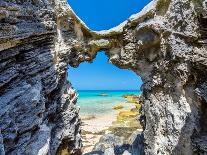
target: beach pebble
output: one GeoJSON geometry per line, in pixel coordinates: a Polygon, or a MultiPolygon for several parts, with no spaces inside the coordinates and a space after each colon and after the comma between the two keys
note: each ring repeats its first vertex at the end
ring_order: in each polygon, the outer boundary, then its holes
{"type": "Polygon", "coordinates": [[[113,148],[109,148],[105,150],[104,155],[116,155],[114,153],[114,149],[113,148]]]}
{"type": "Polygon", "coordinates": [[[122,155],[131,155],[131,152],[130,154],[127,150],[125,151],[124,152],[122,155]]]}

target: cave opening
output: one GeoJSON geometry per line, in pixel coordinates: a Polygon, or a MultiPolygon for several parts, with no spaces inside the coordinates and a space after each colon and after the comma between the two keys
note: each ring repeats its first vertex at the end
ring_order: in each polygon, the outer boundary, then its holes
{"type": "Polygon", "coordinates": [[[105,135],[112,135],[120,137],[124,139],[124,141],[128,141],[132,134],[136,132],[141,132],[142,128],[138,119],[140,115],[141,105],[139,102],[139,98],[141,93],[141,89],[142,81],[140,77],[132,71],[125,69],[121,69],[112,64],[108,63],[108,59],[104,52],[105,51],[99,51],[91,64],[87,62],[81,63],[78,68],[68,67],[68,79],[76,90],[79,96],[78,97],[77,104],[80,108],[80,117],[82,121],[81,128],[82,132],[83,148],[83,153],[87,153],[91,151],[99,141],[99,139],[105,135]]]}
{"type": "MultiPolygon", "coordinates": [[[[141,12],[137,14],[116,28],[108,31],[96,32],[89,30],[67,5],[64,0],[24,1],[14,0],[2,0],[0,15],[1,25],[0,62],[1,69],[0,80],[0,90],[1,94],[0,101],[1,110],[0,135],[0,154],[58,154],[75,155],[80,154],[81,144],[79,110],[76,105],[77,95],[68,81],[66,74],[68,64],[75,67],[81,62],[89,61],[94,58],[94,65],[99,56],[100,52],[95,59],[98,50],[103,49],[114,66],[124,67],[132,70],[141,76],[144,82],[143,87],[143,94],[140,99],[143,106],[143,126],[145,131],[140,136],[135,148],[141,147],[141,152],[136,150],[136,154],[144,154],[142,150],[147,154],[206,154],[207,150],[206,139],[207,113],[206,98],[207,91],[206,72],[207,65],[206,56],[206,29],[198,19],[201,12],[205,14],[207,4],[194,1],[166,0],[155,0],[141,12]]],[[[87,25],[100,21],[99,28],[88,26],[94,30],[108,29],[121,22],[116,20],[125,10],[121,8],[121,13],[116,11],[116,5],[107,4],[119,16],[114,17],[112,12],[94,0],[89,0],[93,3],[92,8],[97,10],[91,14],[98,18],[89,23],[77,13],[87,25]],[[98,13],[107,14],[111,18],[103,19],[98,13]],[[106,29],[107,21],[111,24],[106,29]]],[[[124,105],[137,105],[136,110],[125,111],[119,118],[120,120],[112,131],[123,136],[127,133],[126,128],[120,128],[119,123],[123,123],[125,116],[131,114],[136,117],[133,112],[137,112],[141,105],[133,101],[139,97],[135,96],[124,96],[119,94],[119,98],[125,101],[124,105]]],[[[111,136],[110,140],[115,141],[123,147],[115,147],[107,148],[101,153],[94,154],[109,154],[123,155],[130,154],[129,146],[120,144],[118,139],[111,136]]],[[[106,90],[94,94],[102,100],[111,98],[111,93],[106,90]]],[[[82,6],[88,13],[92,9],[83,3],[91,4],[86,1],[74,0],[82,6]]],[[[90,140],[94,137],[89,128],[89,132],[82,130],[82,134],[90,140]]],[[[107,75],[107,79],[113,79],[117,82],[120,77],[126,78],[126,74],[115,78],[108,76],[117,74],[113,72],[107,75]]],[[[133,116],[133,121],[124,122],[124,125],[138,122],[133,116]]],[[[114,109],[110,106],[110,110],[116,111],[124,109],[120,106],[114,109]]],[[[89,77],[90,86],[97,82],[89,77]]],[[[86,82],[85,75],[75,76],[75,80],[80,76],[86,82]]],[[[96,114],[102,113],[96,109],[91,110],[96,114]]],[[[101,135],[109,132],[105,130],[97,134],[101,135]]],[[[93,117],[84,119],[95,122],[93,117]]],[[[102,109],[108,107],[104,104],[100,103],[102,109]]],[[[73,69],[69,67],[69,78],[73,69]]],[[[122,0],[117,0],[115,4],[120,4],[122,0]]],[[[87,66],[85,74],[90,74],[87,66]]],[[[107,88],[111,86],[101,81],[107,88]]],[[[76,89],[75,82],[69,79],[76,89]]],[[[125,2],[137,8],[133,3],[125,2]]],[[[207,19],[204,14],[202,21],[207,19]]],[[[73,4],[69,2],[73,8],[75,8],[73,4]]],[[[99,121],[96,124],[104,121],[99,121]]],[[[87,13],[84,14],[89,17],[87,13]]]]}
{"type": "MultiPolygon", "coordinates": [[[[77,91],[78,95],[77,105],[80,107],[80,117],[82,121],[81,130],[83,148],[82,146],[83,155],[89,153],[94,149],[99,146],[98,142],[100,143],[102,137],[111,134],[120,138],[124,141],[123,146],[117,149],[120,155],[124,152],[119,152],[120,151],[125,150],[129,150],[136,138],[142,131],[142,127],[139,121],[139,117],[141,114],[141,108],[140,100],[142,80],[139,75],[138,75],[131,70],[124,69],[120,69],[114,65],[107,63],[109,62],[108,57],[104,54],[108,51],[99,51],[91,64],[84,62],[79,65],[77,69],[68,66],[68,80],[77,91]]],[[[125,0],[113,1],[107,0],[103,2],[97,1],[90,1],[68,0],[68,2],[75,12],[91,30],[98,31],[112,28],[118,25],[127,19],[133,14],[138,12],[152,0],[145,0],[141,2],[135,1],[127,4],[125,0]]],[[[116,137],[104,137],[114,139],[116,137]]],[[[138,152],[140,151],[136,150],[134,151],[138,152]]]]}

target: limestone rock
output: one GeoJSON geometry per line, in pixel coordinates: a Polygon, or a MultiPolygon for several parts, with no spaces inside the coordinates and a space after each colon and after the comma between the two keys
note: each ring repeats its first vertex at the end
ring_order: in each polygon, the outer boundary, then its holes
{"type": "Polygon", "coordinates": [[[66,74],[67,64],[74,62],[76,53],[75,45],[78,43],[76,33],[74,29],[75,24],[75,20],[72,19],[72,15],[68,16],[66,14],[72,12],[66,2],[44,1],[39,0],[33,1],[4,0],[0,2],[0,81],[0,154],[9,154],[22,155],[24,154],[37,155],[55,154],[63,148],[67,148],[70,153],[75,153],[79,151],[81,147],[79,110],[75,105],[76,104],[77,96],[70,83],[66,81],[66,74]],[[64,40],[66,36],[70,39],[64,40]],[[60,27],[59,22],[61,22],[61,29],[60,27]]]}
{"type": "Polygon", "coordinates": [[[206,136],[207,117],[206,113],[207,71],[207,0],[154,0],[139,13],[132,16],[126,21],[111,30],[96,32],[92,32],[75,14],[65,0],[0,0],[0,7],[0,123],[0,154],[7,154],[57,154],[64,150],[70,153],[79,153],[81,147],[79,110],[76,106],[77,95],[71,91],[72,87],[67,80],[66,72],[69,65],[76,67],[83,61],[92,61],[95,57],[98,50],[105,50],[110,62],[121,68],[129,69],[140,75],[144,83],[142,87],[143,95],[139,98],[142,105],[142,122],[144,129],[144,151],[146,155],[169,155],[174,154],[179,155],[206,154],[206,136]]]}
{"type": "Polygon", "coordinates": [[[122,147],[124,143],[123,138],[121,138],[112,134],[107,134],[103,136],[102,136],[99,141],[95,146],[93,150],[94,151],[92,152],[97,151],[103,152],[104,155],[113,155],[122,154],[122,152],[124,152],[122,147]]]}

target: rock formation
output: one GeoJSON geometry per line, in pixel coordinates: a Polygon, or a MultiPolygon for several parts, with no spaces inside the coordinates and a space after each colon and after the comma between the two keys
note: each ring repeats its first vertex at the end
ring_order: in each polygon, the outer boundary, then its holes
{"type": "Polygon", "coordinates": [[[77,97],[70,84],[66,79],[66,72],[67,66],[76,56],[79,51],[75,51],[75,46],[80,45],[74,29],[79,27],[72,18],[71,12],[66,3],[51,1],[32,0],[20,1],[5,0],[0,2],[0,83],[0,128],[1,132],[0,139],[1,146],[0,155],[6,154],[21,155],[26,154],[30,155],[45,154],[54,154],[63,150],[67,150],[71,153],[77,153],[81,147],[80,130],[80,120],[78,116],[79,109],[75,105],[77,97]],[[63,10],[64,8],[69,10],[63,10]]]}
{"type": "Polygon", "coordinates": [[[77,96],[71,85],[67,80],[67,65],[77,67],[82,61],[92,61],[99,50],[105,50],[110,62],[119,67],[129,69],[140,75],[144,83],[142,87],[143,94],[141,98],[143,107],[142,114],[142,121],[144,129],[144,151],[146,155],[180,155],[207,154],[207,118],[206,114],[207,108],[207,28],[207,0],[154,0],[139,13],[134,15],[117,27],[106,31],[96,32],[91,31],[74,13],[65,0],[0,0],[0,7],[0,121],[0,154],[20,155],[24,154],[35,155],[68,153],[73,154],[78,154],[81,146],[80,131],[80,120],[78,116],[79,109],[75,106],[77,96]]]}

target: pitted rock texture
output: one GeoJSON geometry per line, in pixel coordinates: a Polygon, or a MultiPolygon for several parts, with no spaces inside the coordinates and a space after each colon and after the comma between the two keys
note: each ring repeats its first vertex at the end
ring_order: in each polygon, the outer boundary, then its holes
{"type": "Polygon", "coordinates": [[[81,146],[80,131],[80,120],[78,114],[80,109],[75,106],[77,98],[77,96],[70,83],[66,79],[66,74],[67,64],[70,64],[77,54],[74,44],[81,44],[74,30],[75,21],[72,17],[71,12],[68,5],[63,2],[47,1],[43,1],[39,0],[35,1],[4,0],[0,2],[0,94],[0,155],[8,154],[17,155],[29,154],[27,155],[48,154],[54,154],[59,153],[66,148],[68,153],[75,153],[79,151],[81,146]],[[64,8],[69,10],[64,11],[64,8]]]}
{"type": "Polygon", "coordinates": [[[207,154],[206,131],[206,77],[207,73],[206,44],[207,25],[206,6],[206,1],[174,0],[158,0],[152,2],[141,12],[133,16],[120,27],[114,30],[119,33],[107,32],[100,32],[105,38],[110,34],[108,47],[106,53],[109,57],[110,62],[122,68],[127,68],[132,70],[142,77],[144,83],[142,87],[143,93],[142,97],[143,111],[142,121],[144,129],[144,151],[146,155],[169,155],[173,154],[178,155],[207,154]]]}
{"type": "Polygon", "coordinates": [[[24,1],[14,0],[0,0],[0,7],[0,108],[0,154],[45,154],[78,153],[81,147],[80,130],[80,120],[78,116],[79,109],[75,106],[77,96],[71,85],[67,80],[66,72],[68,65],[76,67],[83,61],[92,61],[99,50],[105,50],[110,62],[119,67],[129,69],[140,75],[144,83],[142,87],[143,93],[142,98],[143,110],[142,121],[144,129],[144,151],[146,155],[180,155],[207,154],[207,129],[207,118],[206,114],[207,104],[207,11],[207,1],[203,0],[154,0],[139,13],[133,16],[115,28],[106,31],[96,32],[90,31],[74,13],[68,4],[62,0],[28,0],[24,1]]]}

